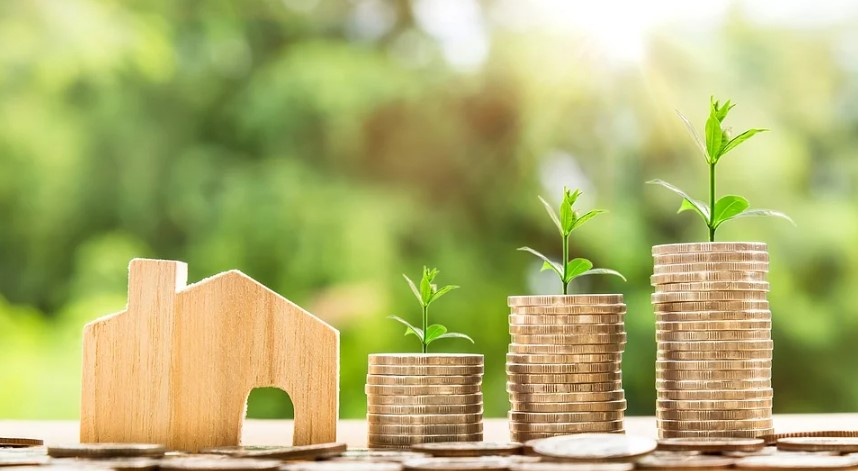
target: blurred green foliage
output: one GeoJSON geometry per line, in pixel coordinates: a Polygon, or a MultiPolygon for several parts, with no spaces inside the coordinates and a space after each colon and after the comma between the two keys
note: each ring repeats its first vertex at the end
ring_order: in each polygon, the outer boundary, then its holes
{"type": "MultiPolygon", "coordinates": [[[[578,292],[624,292],[629,306],[624,379],[631,414],[652,413],[654,402],[654,319],[649,303],[652,244],[705,239],[706,234],[688,212],[677,216],[674,196],[642,184],[655,176],[704,194],[707,167],[673,110],[680,109],[699,127],[704,123],[709,95],[730,96],[738,103],[732,123],[739,130],[755,124],[774,130],[731,153],[719,168],[719,192],[745,194],[754,206],[779,208],[794,217],[799,228],[771,220],[740,220],[723,226],[720,240],[767,241],[770,245],[777,413],[858,409],[858,369],[853,342],[858,334],[858,194],[858,52],[854,47],[854,22],[838,27],[794,28],[759,24],[736,8],[712,31],[685,25],[666,26],[649,36],[646,57],[638,63],[614,63],[575,34],[515,26],[498,19],[499,2],[478,3],[479,22],[489,44],[485,57],[470,65],[452,65],[409,1],[293,1],[121,2],[113,0],[0,1],[0,418],[73,418],[78,414],[81,328],[84,323],[125,306],[128,261],[135,256],[188,261],[191,281],[236,267],[330,322],[342,331],[342,416],[359,418],[365,411],[366,354],[411,350],[414,345],[386,315],[418,316],[400,274],[431,263],[462,290],[439,303],[432,315],[452,329],[473,334],[476,344],[448,342],[439,349],[485,353],[487,372],[484,388],[487,416],[502,416],[507,409],[503,367],[508,339],[506,296],[555,291],[556,284],[531,256],[514,251],[518,246],[554,247],[556,235],[535,195],[544,194],[553,205],[563,184],[584,189],[583,208],[604,207],[611,212],[578,233],[570,254],[622,271],[630,281],[595,276],[575,282],[578,292]]],[[[250,416],[283,416],[292,407],[275,392],[261,391],[251,400],[250,416]]]]}

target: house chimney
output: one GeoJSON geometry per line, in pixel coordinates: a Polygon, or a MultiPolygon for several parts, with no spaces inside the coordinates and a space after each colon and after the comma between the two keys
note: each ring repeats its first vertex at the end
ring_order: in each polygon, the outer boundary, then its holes
{"type": "Polygon", "coordinates": [[[160,313],[166,309],[172,310],[172,301],[177,291],[185,287],[187,282],[187,264],[182,262],[164,260],[142,259],[133,259],[129,265],[129,276],[128,303],[129,311],[160,313]]]}

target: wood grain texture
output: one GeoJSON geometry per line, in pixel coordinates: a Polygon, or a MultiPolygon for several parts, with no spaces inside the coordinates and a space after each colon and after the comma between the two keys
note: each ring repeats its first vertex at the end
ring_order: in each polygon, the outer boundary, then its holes
{"type": "MultiPolygon", "coordinates": [[[[295,409],[293,444],[305,444],[335,441],[338,410],[339,332],[291,302],[238,271],[228,271],[186,287],[187,269],[183,262],[136,259],[130,262],[128,309],[93,321],[85,326],[83,340],[83,381],[80,432],[80,442],[162,442],[172,449],[195,451],[203,447],[239,445],[248,394],[255,387],[277,387],[289,394],[295,409]]],[[[281,437],[271,437],[273,443],[282,443],[289,434],[286,430],[281,437]]]]}

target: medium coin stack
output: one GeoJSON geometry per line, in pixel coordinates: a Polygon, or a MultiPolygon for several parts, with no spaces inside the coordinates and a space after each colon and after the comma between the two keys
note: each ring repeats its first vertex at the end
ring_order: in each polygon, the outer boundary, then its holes
{"type": "Polygon", "coordinates": [[[369,448],[407,448],[415,444],[433,442],[483,441],[483,397],[481,387],[484,370],[483,355],[471,354],[375,354],[369,356],[369,363],[366,389],[368,409],[367,417],[369,429],[368,444],[369,448]]]}
{"type": "Polygon", "coordinates": [[[621,361],[625,343],[624,317],[626,310],[622,295],[515,296],[507,298],[511,313],[509,319],[511,340],[506,366],[508,378],[507,387],[511,404],[509,419],[512,440],[520,442],[560,435],[588,432],[622,432],[626,403],[621,381],[621,361]]]}
{"type": "Polygon", "coordinates": [[[766,243],[718,243],[663,244],[653,247],[654,273],[651,280],[655,290],[652,300],[656,318],[657,361],[656,373],[657,405],[656,412],[660,438],[685,437],[756,437],[773,433],[771,371],[773,344],[771,337],[771,315],[767,298],[769,287],[767,280],[769,260],[766,243]]]}

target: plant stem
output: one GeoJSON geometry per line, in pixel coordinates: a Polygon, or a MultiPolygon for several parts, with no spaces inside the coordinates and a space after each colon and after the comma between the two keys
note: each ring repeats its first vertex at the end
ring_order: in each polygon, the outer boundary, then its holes
{"type": "Polygon", "coordinates": [[[428,305],[423,305],[422,310],[422,322],[423,336],[422,353],[428,353],[428,345],[425,340],[426,339],[428,320],[428,305]]]}
{"type": "Polygon", "coordinates": [[[709,163],[710,202],[709,207],[710,212],[709,229],[709,242],[715,242],[715,215],[716,193],[716,181],[715,170],[716,162],[709,163]]]}
{"type": "Polygon", "coordinates": [[[564,234],[562,237],[562,257],[561,261],[562,265],[562,272],[563,274],[561,282],[563,286],[562,293],[564,295],[568,294],[568,283],[566,282],[568,273],[567,274],[568,265],[569,249],[568,245],[569,239],[569,234],[564,234]]]}

